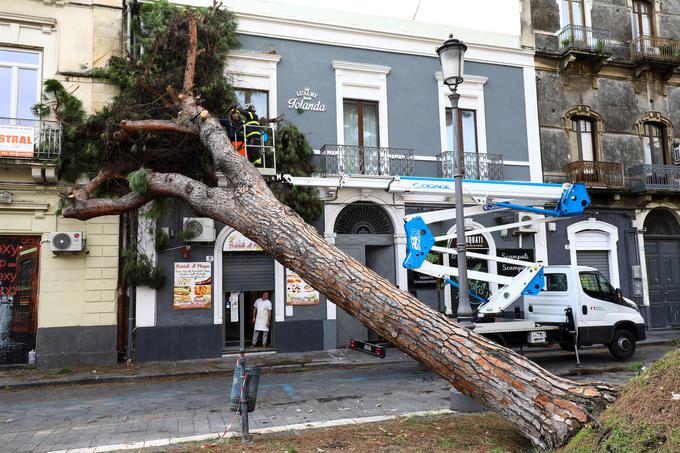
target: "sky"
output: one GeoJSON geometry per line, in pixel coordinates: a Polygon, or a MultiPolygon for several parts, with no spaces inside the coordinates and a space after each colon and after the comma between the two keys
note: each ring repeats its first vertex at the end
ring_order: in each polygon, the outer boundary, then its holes
{"type": "MultiPolygon", "coordinates": [[[[355,13],[359,12],[370,15],[382,16],[406,20],[439,24],[512,35],[520,35],[520,0],[366,0],[264,0],[260,3],[271,2],[343,11],[355,13]]],[[[182,3],[204,6],[212,5],[212,0],[178,0],[182,3]]],[[[240,3],[244,0],[222,0],[228,7],[230,3],[240,3]]]]}

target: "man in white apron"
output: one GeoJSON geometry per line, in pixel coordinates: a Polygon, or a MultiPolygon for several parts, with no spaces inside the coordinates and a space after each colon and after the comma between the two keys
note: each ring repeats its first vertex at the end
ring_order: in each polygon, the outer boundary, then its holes
{"type": "Polygon", "coordinates": [[[267,342],[272,309],[272,305],[269,299],[269,292],[263,292],[261,298],[259,298],[255,301],[253,309],[252,322],[254,324],[254,328],[252,342],[252,346],[255,347],[258,341],[261,332],[263,335],[262,346],[265,347],[267,342]]]}

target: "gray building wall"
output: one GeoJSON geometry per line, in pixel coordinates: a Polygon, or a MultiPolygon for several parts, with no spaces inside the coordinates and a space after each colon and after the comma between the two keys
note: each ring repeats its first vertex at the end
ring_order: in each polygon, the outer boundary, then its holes
{"type": "MultiPolygon", "coordinates": [[[[336,95],[335,72],[331,64],[333,60],[389,66],[391,70],[387,76],[387,90],[389,137],[389,146],[413,149],[416,155],[433,156],[441,152],[437,83],[433,74],[441,70],[438,58],[376,51],[245,35],[239,35],[244,50],[275,52],[282,57],[277,65],[278,101],[279,113],[285,112],[288,119],[304,132],[313,148],[320,149],[323,145],[337,143],[336,120],[336,95]],[[295,96],[296,91],[308,86],[319,95],[318,99],[328,107],[325,112],[298,112],[287,108],[287,100],[295,96]]],[[[522,68],[473,62],[466,62],[465,69],[466,74],[488,77],[484,91],[488,153],[503,154],[507,160],[528,161],[523,73],[522,68]]],[[[431,175],[431,169],[425,175],[431,175]]]]}

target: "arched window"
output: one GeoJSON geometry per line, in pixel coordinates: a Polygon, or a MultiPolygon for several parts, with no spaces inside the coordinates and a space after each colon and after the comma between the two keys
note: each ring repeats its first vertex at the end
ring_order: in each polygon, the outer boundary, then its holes
{"type": "Polygon", "coordinates": [[[595,161],[595,124],[592,119],[585,117],[571,117],[571,127],[569,135],[572,161],[595,161]]]}
{"type": "Polygon", "coordinates": [[[568,134],[570,154],[568,159],[572,162],[577,161],[592,161],[607,160],[602,158],[601,153],[602,136],[604,129],[604,121],[603,117],[586,105],[578,105],[563,114],[564,127],[568,134]]]}
{"type": "Polygon", "coordinates": [[[394,230],[392,222],[389,216],[382,207],[374,203],[366,202],[355,202],[345,207],[339,214],[336,219],[334,226],[334,232],[338,234],[393,234],[394,230]]]}
{"type": "Polygon", "coordinates": [[[669,154],[667,149],[666,138],[667,137],[665,128],[661,123],[645,122],[643,126],[643,140],[644,164],[666,165],[669,164],[669,154]]]}

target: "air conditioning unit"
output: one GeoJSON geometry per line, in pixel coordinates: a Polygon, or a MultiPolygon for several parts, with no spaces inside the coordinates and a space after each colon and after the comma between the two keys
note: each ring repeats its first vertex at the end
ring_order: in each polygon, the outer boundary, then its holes
{"type": "Polygon", "coordinates": [[[79,232],[54,232],[49,235],[50,249],[54,254],[69,252],[75,253],[85,251],[85,233],[79,232]]]}
{"type": "Polygon", "coordinates": [[[190,218],[183,218],[183,230],[186,231],[191,230],[196,234],[184,240],[187,242],[214,242],[216,234],[214,220],[209,218],[190,218]]]}
{"type": "MultiPolygon", "coordinates": [[[[523,222],[540,219],[542,216],[535,214],[523,212],[518,212],[515,216],[515,222],[523,222]]],[[[527,225],[519,226],[517,229],[518,233],[534,233],[538,232],[539,224],[529,224],[527,225]]]]}

